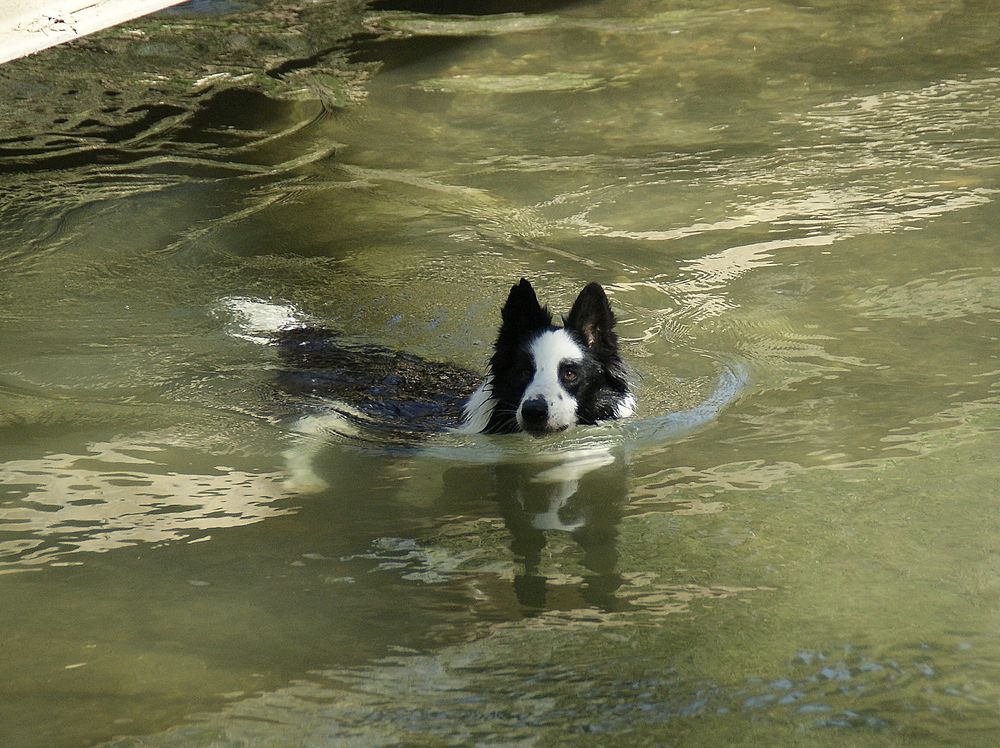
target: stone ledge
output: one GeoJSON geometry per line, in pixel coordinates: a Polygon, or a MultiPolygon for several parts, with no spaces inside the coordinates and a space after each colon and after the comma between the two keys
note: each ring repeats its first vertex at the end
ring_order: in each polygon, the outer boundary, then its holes
{"type": "Polygon", "coordinates": [[[121,23],[183,2],[183,0],[0,0],[0,63],[4,63],[121,23]]]}

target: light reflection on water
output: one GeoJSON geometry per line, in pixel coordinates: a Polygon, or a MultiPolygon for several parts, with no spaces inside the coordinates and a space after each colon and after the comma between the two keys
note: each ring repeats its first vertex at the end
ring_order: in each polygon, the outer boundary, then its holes
{"type": "MultiPolygon", "coordinates": [[[[547,7],[535,15],[430,16],[390,11],[368,16],[354,58],[388,61],[364,102],[333,112],[327,55],[303,64],[297,29],[268,63],[282,89],[211,95],[202,80],[193,99],[167,90],[171,108],[130,112],[104,101],[147,91],[99,92],[106,122],[42,121],[5,142],[0,232],[0,566],[6,613],[6,744],[79,745],[123,735],[122,745],[442,742],[622,740],[711,743],[978,740],[996,735],[1000,650],[996,638],[997,334],[996,197],[1000,147],[996,137],[995,9],[947,1],[928,8],[822,2],[811,7],[610,2],[547,7]],[[545,441],[441,438],[415,448],[381,450],[312,434],[310,458],[326,487],[311,496],[291,491],[283,455],[304,442],[290,425],[304,405],[274,391],[274,351],[231,334],[218,303],[235,296],[291,303],[349,337],[479,369],[487,358],[505,289],[525,274],[557,311],[590,279],[602,280],[612,297],[626,354],[640,378],[638,419],[545,441]]],[[[4,86],[33,81],[38,60],[5,70],[4,86]]],[[[247,64],[236,40],[225,76],[247,64]]]]}
{"type": "Polygon", "coordinates": [[[0,543],[0,571],[10,572],[47,563],[81,564],[75,554],[106,552],[125,547],[187,540],[194,535],[207,539],[202,533],[257,522],[291,511],[274,505],[285,494],[279,474],[253,474],[225,465],[209,465],[203,474],[177,475],[175,461],[200,459],[196,453],[182,458],[179,449],[130,441],[119,443],[88,443],[84,454],[47,454],[41,458],[5,461],[3,498],[9,507],[2,517],[9,539],[0,543]]]}

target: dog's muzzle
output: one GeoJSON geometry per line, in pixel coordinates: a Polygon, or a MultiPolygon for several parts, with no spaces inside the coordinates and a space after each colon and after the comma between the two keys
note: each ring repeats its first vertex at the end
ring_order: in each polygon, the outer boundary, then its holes
{"type": "Polygon", "coordinates": [[[524,401],[521,405],[519,410],[520,422],[523,429],[529,433],[536,436],[562,430],[568,427],[564,425],[555,425],[550,423],[550,413],[548,405],[544,397],[538,396],[524,401]]]}

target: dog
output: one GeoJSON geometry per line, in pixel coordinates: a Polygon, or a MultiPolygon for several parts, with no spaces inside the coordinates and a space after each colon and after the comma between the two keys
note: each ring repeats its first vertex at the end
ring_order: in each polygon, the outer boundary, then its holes
{"type": "Polygon", "coordinates": [[[613,330],[616,321],[603,287],[595,281],[586,285],[575,301],[561,328],[554,325],[551,312],[540,304],[530,283],[523,277],[511,290],[501,312],[501,324],[486,378],[466,402],[459,431],[469,433],[505,434],[523,431],[536,436],[562,431],[578,424],[592,425],[602,421],[624,418],[634,414],[636,403],[628,371],[620,356],[617,336],[613,330]]]}
{"type": "Polygon", "coordinates": [[[603,287],[591,282],[581,292],[560,327],[553,324],[553,315],[539,303],[532,285],[523,278],[511,288],[501,312],[501,324],[485,378],[468,369],[373,345],[356,343],[306,317],[292,307],[238,296],[222,300],[219,310],[230,322],[229,332],[235,337],[278,348],[279,365],[275,373],[278,398],[271,407],[273,417],[293,416],[293,430],[302,437],[286,452],[291,484],[301,491],[321,490],[325,482],[315,473],[315,456],[331,434],[385,448],[407,447],[438,433],[530,434],[536,437],[563,431],[578,424],[591,424],[631,416],[637,407],[628,369],[620,357],[613,313],[603,287]]]}

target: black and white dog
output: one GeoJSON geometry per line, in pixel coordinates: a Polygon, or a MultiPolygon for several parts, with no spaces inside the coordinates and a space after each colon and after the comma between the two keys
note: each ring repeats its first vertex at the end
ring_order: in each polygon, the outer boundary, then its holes
{"type": "Polygon", "coordinates": [[[523,278],[511,290],[501,312],[502,322],[486,380],[476,389],[463,408],[463,421],[458,430],[465,432],[508,433],[523,431],[536,435],[564,430],[577,424],[590,424],[632,415],[636,406],[627,371],[619,355],[614,316],[603,288],[597,283],[590,283],[580,293],[562,327],[554,326],[549,308],[541,306],[530,283],[523,278]]]}
{"type": "Polygon", "coordinates": [[[237,322],[236,336],[278,346],[281,364],[278,374],[279,389],[291,398],[290,409],[301,403],[307,415],[297,421],[296,431],[318,435],[324,431],[388,442],[408,441],[423,434],[452,430],[462,433],[508,434],[523,431],[537,436],[561,431],[573,426],[626,417],[636,410],[628,370],[619,355],[614,316],[602,286],[592,282],[582,290],[561,327],[553,325],[553,315],[539,303],[531,284],[523,278],[511,290],[501,312],[501,324],[485,380],[465,369],[377,346],[352,343],[336,332],[311,323],[293,308],[245,298],[228,298],[223,307],[237,322]]]}
{"type": "Polygon", "coordinates": [[[485,379],[466,369],[377,346],[349,342],[342,334],[314,323],[292,307],[238,296],[227,299],[220,305],[234,336],[278,348],[280,364],[277,373],[278,390],[285,398],[274,403],[278,413],[294,416],[293,430],[303,437],[285,452],[289,470],[288,488],[304,492],[320,490],[327,484],[315,471],[317,454],[328,436],[337,435],[386,447],[411,445],[428,434],[444,432],[502,434],[525,432],[537,436],[559,432],[578,424],[589,424],[631,416],[637,406],[628,371],[619,354],[614,315],[602,286],[592,282],[583,289],[560,327],[553,324],[553,315],[539,303],[531,284],[523,278],[511,290],[501,312],[502,322],[485,379]]]}

